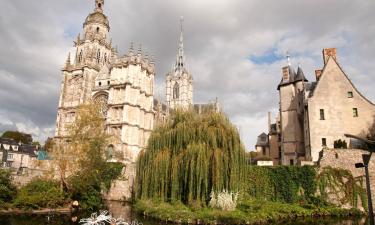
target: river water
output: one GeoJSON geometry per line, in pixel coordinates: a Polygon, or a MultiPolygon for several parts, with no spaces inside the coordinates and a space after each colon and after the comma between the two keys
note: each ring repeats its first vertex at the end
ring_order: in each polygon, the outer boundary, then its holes
{"type": "MultiPolygon", "coordinates": [[[[79,217],[75,218],[71,216],[55,215],[52,214],[48,215],[30,215],[26,216],[16,215],[0,215],[0,225],[77,225],[80,218],[79,217]],[[76,222],[72,221],[76,220],[76,222]]],[[[118,202],[108,202],[108,208],[114,218],[124,218],[128,223],[136,221],[138,223],[132,223],[134,224],[143,225],[151,225],[166,224],[164,223],[155,221],[133,213],[131,207],[128,205],[123,205],[118,202]]],[[[316,219],[302,220],[292,221],[288,223],[281,223],[287,225],[367,225],[368,223],[364,218],[342,219],[328,218],[323,219],[316,219]]],[[[276,224],[279,225],[280,223],[276,224]]]]}

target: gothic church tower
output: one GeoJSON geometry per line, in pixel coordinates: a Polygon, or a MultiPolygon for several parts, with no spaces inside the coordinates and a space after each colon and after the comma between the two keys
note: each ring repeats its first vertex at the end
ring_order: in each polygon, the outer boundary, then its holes
{"type": "Polygon", "coordinates": [[[74,121],[77,107],[91,99],[94,86],[95,79],[102,68],[111,61],[111,58],[115,51],[107,37],[110,29],[109,22],[106,16],[103,14],[104,0],[95,0],[95,10],[88,15],[83,25],[83,38],[79,33],[74,45],[76,48],[76,53],[74,62],[72,64],[70,58],[70,52],[69,54],[64,67],[62,70],[63,79],[61,84],[61,88],[56,125],[55,137],[62,138],[67,135],[67,128],[68,124],[74,121]]]}
{"type": "Polygon", "coordinates": [[[184,54],[183,35],[183,17],[180,21],[181,23],[181,29],[179,41],[179,46],[175,64],[170,72],[166,76],[166,96],[167,104],[171,109],[179,108],[186,109],[190,107],[193,103],[193,80],[192,76],[188,70],[186,66],[186,62],[184,54]]]}
{"type": "Polygon", "coordinates": [[[56,123],[55,138],[59,140],[67,140],[69,135],[67,127],[74,122],[78,106],[92,100],[100,103],[107,131],[111,138],[107,147],[108,160],[116,160],[126,163],[134,163],[140,151],[146,148],[148,138],[153,128],[155,114],[153,97],[155,68],[154,61],[140,49],[135,53],[132,45],[127,54],[119,56],[107,37],[110,29],[108,18],[103,14],[104,0],[95,0],[95,10],[88,15],[83,25],[83,38],[79,34],[74,44],[76,51],[74,62],[71,61],[69,56],[62,71],[62,82],[56,123]]]}

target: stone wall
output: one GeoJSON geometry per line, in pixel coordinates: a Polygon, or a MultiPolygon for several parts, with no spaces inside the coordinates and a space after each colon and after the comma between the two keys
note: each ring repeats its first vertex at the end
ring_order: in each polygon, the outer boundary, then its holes
{"type": "MultiPolygon", "coordinates": [[[[326,149],[321,152],[320,158],[317,164],[322,168],[326,167],[339,168],[351,171],[354,177],[364,176],[365,173],[364,168],[355,168],[355,163],[363,162],[362,158],[362,154],[368,154],[368,152],[366,151],[355,149],[326,149]]],[[[369,165],[370,179],[372,194],[372,198],[374,209],[375,207],[375,192],[374,194],[375,188],[375,156],[372,157],[369,165]]]]}
{"type": "Polygon", "coordinates": [[[131,164],[126,164],[122,172],[122,175],[116,180],[112,182],[111,187],[109,191],[105,193],[103,193],[103,198],[107,200],[114,201],[126,201],[131,200],[133,192],[133,186],[135,177],[136,169],[136,164],[134,163],[129,163],[131,164]]]}

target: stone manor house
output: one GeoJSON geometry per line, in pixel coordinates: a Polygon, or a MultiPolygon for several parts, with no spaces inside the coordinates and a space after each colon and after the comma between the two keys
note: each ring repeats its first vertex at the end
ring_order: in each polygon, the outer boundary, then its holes
{"type": "Polygon", "coordinates": [[[143,53],[141,48],[135,51],[132,45],[127,54],[121,56],[113,46],[109,38],[110,27],[108,18],[103,12],[104,0],[95,0],[95,10],[88,15],[83,25],[83,36],[79,34],[74,44],[75,49],[74,61],[69,54],[62,72],[62,79],[56,124],[55,135],[56,140],[64,140],[68,139],[67,128],[75,119],[75,114],[78,106],[92,100],[100,103],[102,107],[102,112],[106,120],[106,128],[109,134],[113,137],[108,149],[113,155],[120,156],[118,160],[125,162],[135,162],[139,152],[146,147],[147,141],[156,122],[162,122],[169,114],[170,109],[182,108],[183,109],[192,108],[200,112],[204,110],[219,110],[218,103],[204,104],[193,104],[193,76],[187,69],[184,51],[182,25],[181,21],[181,32],[176,60],[173,68],[166,76],[166,105],[154,98],[155,63],[147,54],[143,53]]]}
{"type": "Polygon", "coordinates": [[[353,147],[353,142],[343,134],[366,135],[374,122],[375,110],[375,105],[358,91],[340,65],[335,47],[323,50],[323,69],[315,70],[316,81],[312,82],[308,82],[301,67],[299,65],[296,73],[291,64],[288,56],[288,65],[282,68],[282,78],[280,83],[277,88],[279,92],[279,111],[276,118],[276,123],[271,123],[272,117],[269,113],[268,134],[262,133],[258,138],[256,148],[260,155],[266,156],[272,160],[274,164],[291,165],[318,162],[320,152],[326,147],[330,148],[334,148],[334,142],[340,139],[349,143],[349,147],[353,147]]]}

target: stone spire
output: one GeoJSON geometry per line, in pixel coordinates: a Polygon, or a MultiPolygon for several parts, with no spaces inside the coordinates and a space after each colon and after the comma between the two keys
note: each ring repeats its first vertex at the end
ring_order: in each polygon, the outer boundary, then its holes
{"type": "Polygon", "coordinates": [[[70,61],[71,56],[70,58],[70,53],[69,51],[68,55],[65,65],[66,69],[67,68],[71,65],[71,59],[70,61]]]}
{"type": "Polygon", "coordinates": [[[102,14],[104,5],[104,0],[95,0],[95,11],[101,12],[102,14]]]}
{"type": "Polygon", "coordinates": [[[184,68],[185,64],[184,48],[183,39],[183,17],[181,17],[180,20],[180,33],[179,44],[178,51],[176,59],[175,70],[175,72],[182,72],[185,67],[184,68]]]}

